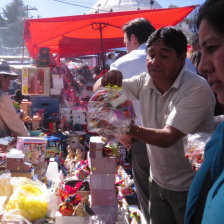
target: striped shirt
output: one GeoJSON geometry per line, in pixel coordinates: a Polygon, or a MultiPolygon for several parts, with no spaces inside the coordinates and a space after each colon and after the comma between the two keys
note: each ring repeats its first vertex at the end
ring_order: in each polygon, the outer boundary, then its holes
{"type": "MultiPolygon", "coordinates": [[[[214,113],[215,99],[212,91],[206,80],[186,70],[184,66],[175,81],[169,90],[163,94],[157,89],[149,75],[143,72],[140,76],[136,76],[129,79],[123,80],[123,84],[125,91],[140,101],[142,122],[144,127],[159,129],[162,129],[166,125],[172,126],[185,134],[191,134],[201,132],[211,133],[213,131],[214,123],[214,113]]],[[[151,176],[154,181],[162,187],[169,190],[178,191],[187,191],[194,176],[194,172],[187,158],[185,158],[184,151],[183,139],[181,139],[168,148],[162,148],[152,145],[147,144],[148,156],[149,156],[151,176]]]]}

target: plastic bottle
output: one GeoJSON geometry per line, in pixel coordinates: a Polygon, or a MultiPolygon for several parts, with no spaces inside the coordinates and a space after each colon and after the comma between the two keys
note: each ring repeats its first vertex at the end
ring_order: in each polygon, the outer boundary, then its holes
{"type": "Polygon", "coordinates": [[[51,183],[56,179],[57,179],[59,175],[58,166],[58,165],[54,158],[50,158],[50,159],[46,173],[46,177],[49,183],[51,183]]]}

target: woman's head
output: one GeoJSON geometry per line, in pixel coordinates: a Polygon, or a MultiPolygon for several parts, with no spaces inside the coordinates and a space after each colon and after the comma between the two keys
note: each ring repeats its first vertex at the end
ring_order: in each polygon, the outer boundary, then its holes
{"type": "Polygon", "coordinates": [[[224,1],[222,0],[208,0],[200,7],[199,11],[196,24],[198,29],[203,19],[207,20],[214,30],[216,30],[216,31],[224,34],[224,27],[223,23],[224,19],[224,12],[223,14],[224,6],[224,1]]]}
{"type": "Polygon", "coordinates": [[[200,74],[207,75],[209,82],[213,89],[216,93],[219,101],[224,104],[224,65],[223,61],[224,55],[224,28],[223,24],[224,18],[224,0],[208,0],[200,7],[197,22],[198,31],[199,35],[199,41],[201,48],[202,54],[198,70],[200,74]]]}

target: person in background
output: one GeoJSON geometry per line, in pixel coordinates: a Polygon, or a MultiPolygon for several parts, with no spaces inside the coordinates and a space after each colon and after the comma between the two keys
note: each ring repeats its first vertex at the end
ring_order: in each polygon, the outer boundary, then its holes
{"type": "MultiPolygon", "coordinates": [[[[110,70],[118,70],[122,73],[124,78],[131,78],[132,76],[139,75],[144,72],[147,72],[146,61],[146,42],[149,36],[155,29],[149,21],[144,18],[137,18],[125,24],[122,28],[124,35],[124,43],[127,49],[127,54],[121,57],[110,65],[110,70]]],[[[139,202],[141,210],[147,222],[149,222],[149,214],[148,210],[149,200],[149,181],[148,183],[149,175],[149,164],[146,147],[145,143],[132,138],[132,142],[127,136],[122,136],[121,143],[122,143],[129,148],[124,141],[125,138],[128,138],[128,145],[130,140],[131,142],[131,163],[132,171],[134,182],[136,188],[136,192],[139,202]]],[[[140,112],[140,105],[138,101],[133,99],[133,104],[137,118],[135,122],[139,125],[142,125],[141,117],[140,112]]]]}
{"type": "MultiPolygon", "coordinates": [[[[185,217],[185,224],[220,224],[224,223],[224,214],[223,210],[224,206],[224,133],[224,122],[222,122],[216,129],[211,139],[207,144],[205,148],[204,161],[193,181],[189,192],[185,217]]],[[[224,0],[208,0],[200,7],[197,20],[197,27],[199,30],[199,40],[202,52],[201,60],[198,69],[201,74],[207,75],[210,84],[213,90],[217,95],[217,98],[220,103],[224,104],[224,65],[223,61],[224,55],[224,28],[223,24],[224,18],[224,0]]]]}
{"type": "Polygon", "coordinates": [[[1,59],[0,62],[0,137],[13,136],[25,136],[23,137],[29,136],[29,133],[26,128],[22,120],[20,119],[18,114],[17,114],[10,98],[6,93],[8,89],[10,84],[10,80],[17,78],[17,74],[12,72],[8,64],[5,60],[1,59]]]}
{"type": "Polygon", "coordinates": [[[95,84],[95,89],[101,85],[105,86],[109,83],[119,85],[123,84],[125,91],[140,101],[141,106],[143,126],[139,126],[133,123],[130,127],[130,131],[126,134],[147,144],[148,157],[150,162],[150,223],[155,224],[183,224],[188,192],[195,173],[184,153],[184,136],[190,133],[192,134],[200,132],[211,133],[213,130],[213,118],[215,102],[214,95],[206,80],[186,69],[185,63],[187,48],[187,40],[182,31],[173,27],[164,27],[152,33],[149,38],[146,44],[147,48],[147,65],[148,73],[143,73],[139,76],[135,76],[129,79],[123,80],[121,72],[113,70],[104,75],[100,82],[95,84]]]}
{"type": "Polygon", "coordinates": [[[109,53],[107,57],[107,59],[106,63],[110,66],[115,60],[115,53],[109,53]]]}
{"type": "MultiPolygon", "coordinates": [[[[201,56],[201,50],[197,50],[197,51],[192,52],[190,59],[193,64],[195,67],[197,71],[197,75],[198,73],[200,75],[198,71],[198,67],[200,62],[201,56]]],[[[207,78],[207,76],[202,74],[201,76],[205,78],[206,80],[207,78]]]]}

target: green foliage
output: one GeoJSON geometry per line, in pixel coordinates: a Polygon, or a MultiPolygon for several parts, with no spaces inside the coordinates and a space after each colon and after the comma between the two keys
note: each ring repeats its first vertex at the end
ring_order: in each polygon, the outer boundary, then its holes
{"type": "Polygon", "coordinates": [[[172,4],[171,4],[167,7],[170,8],[178,8],[179,6],[172,4]]]}
{"type": "Polygon", "coordinates": [[[22,0],[13,0],[11,3],[6,6],[3,10],[3,15],[0,19],[0,26],[6,27],[6,29],[2,29],[1,32],[1,39],[0,45],[6,48],[11,48],[22,47],[23,43],[23,33],[24,19],[26,15],[26,9],[24,5],[22,0]]]}

